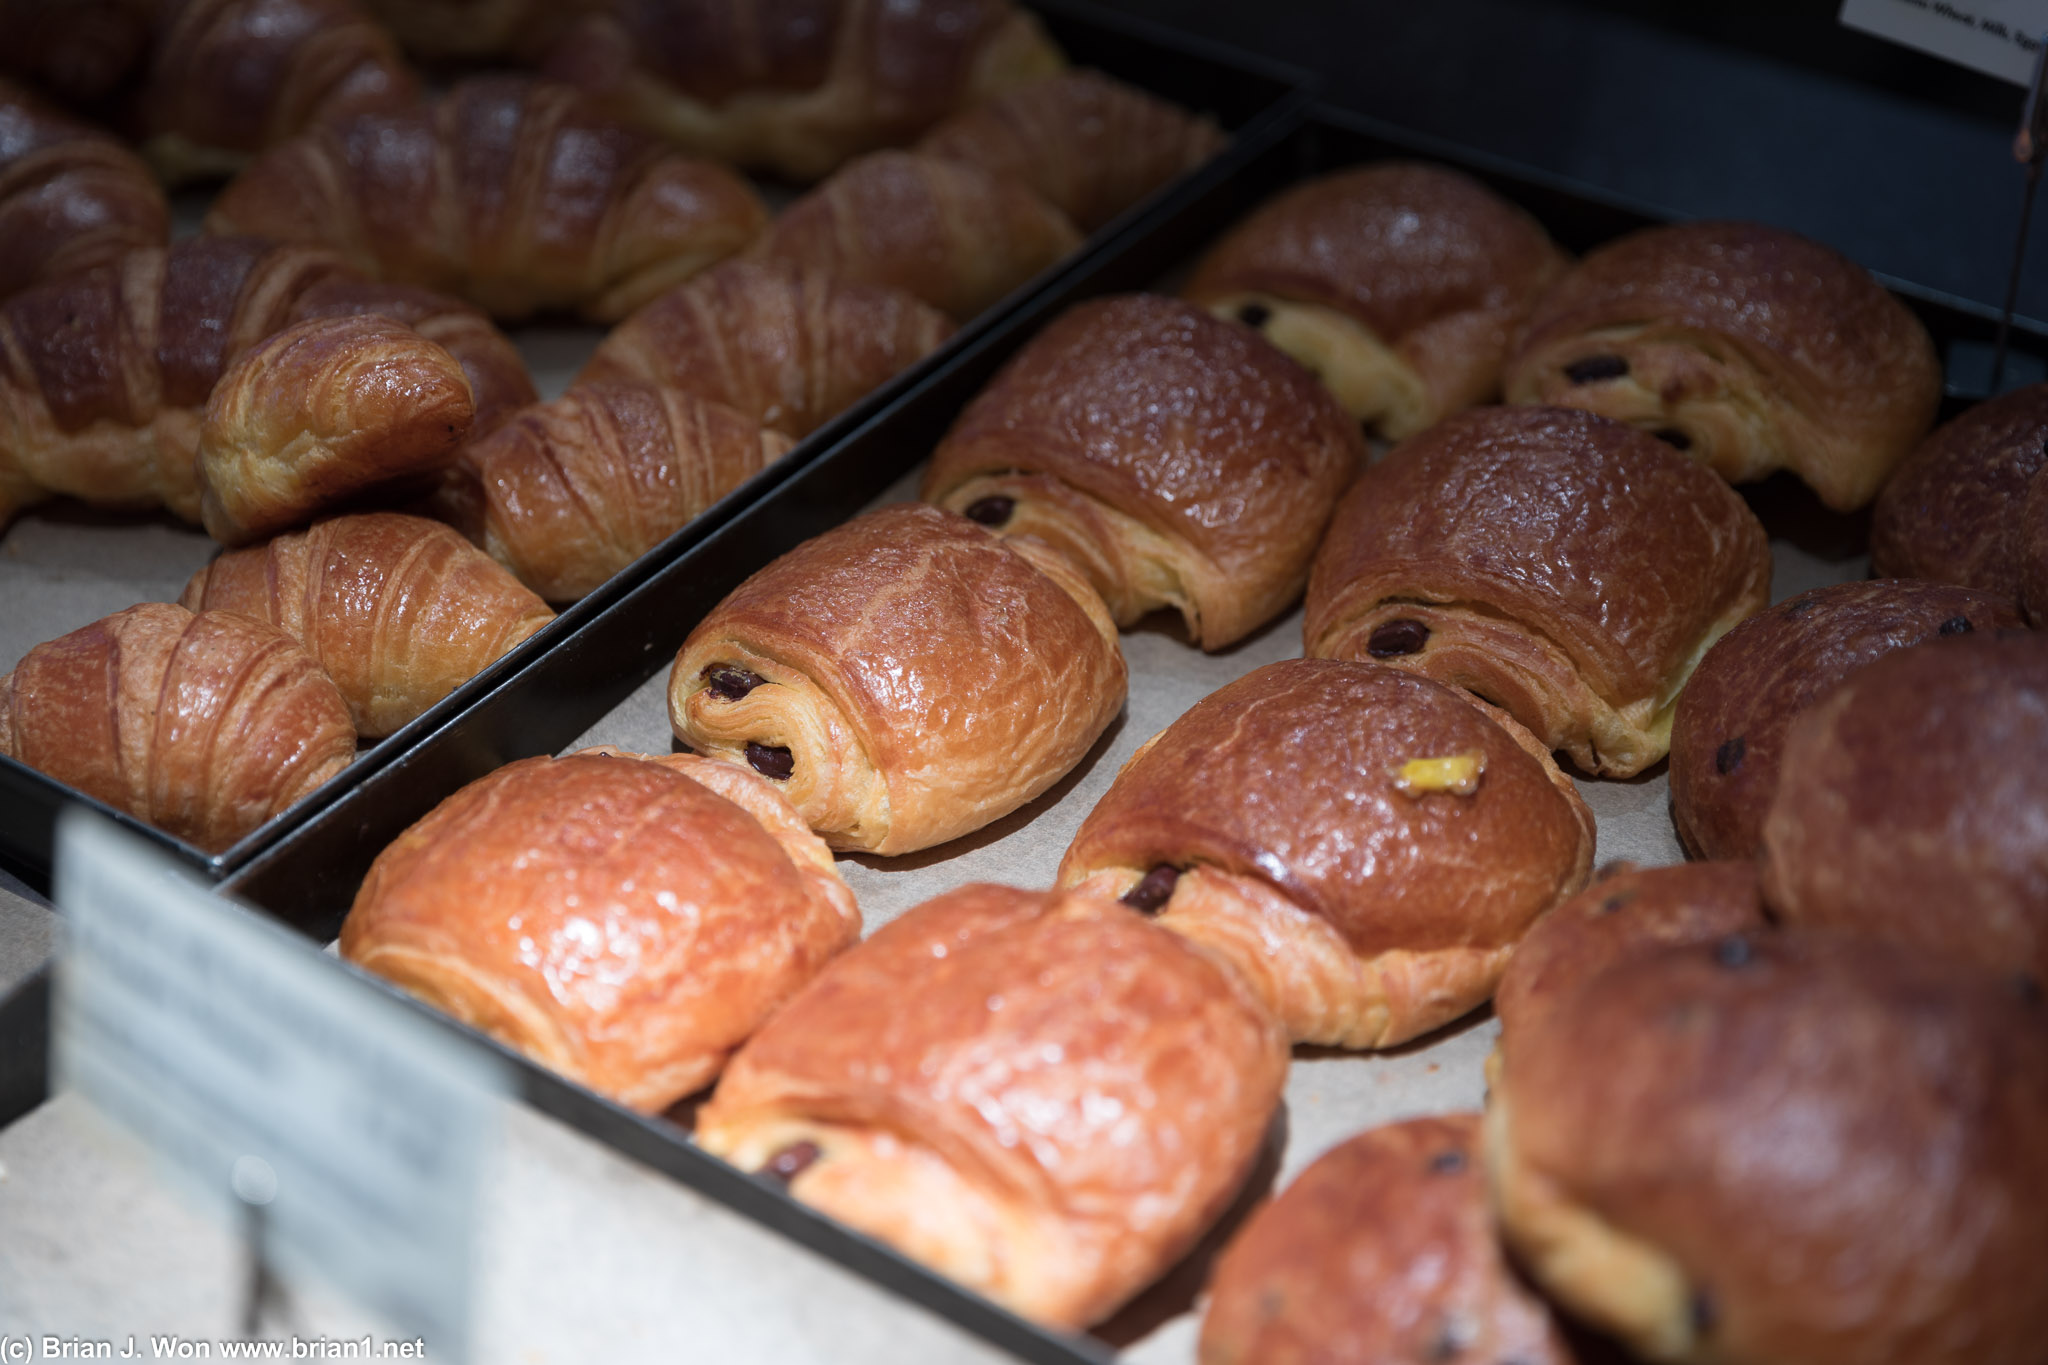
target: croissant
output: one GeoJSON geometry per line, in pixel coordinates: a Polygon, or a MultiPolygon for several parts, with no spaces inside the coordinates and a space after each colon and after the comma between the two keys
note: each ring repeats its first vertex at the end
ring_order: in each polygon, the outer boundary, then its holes
{"type": "Polygon", "coordinates": [[[500,317],[518,318],[544,309],[576,309],[594,320],[611,322],[753,240],[768,217],[758,195],[731,170],[664,151],[654,140],[593,115],[572,90],[520,77],[502,76],[464,79],[434,103],[398,113],[361,115],[303,135],[259,158],[221,193],[205,222],[209,233],[244,232],[335,247],[366,274],[460,295],[500,317]]]}
{"type": "Polygon", "coordinates": [[[575,382],[636,382],[678,389],[734,409],[793,440],[801,438],[942,343],[955,330],[947,317],[900,290],[849,282],[791,264],[739,260],[723,263],[639,309],[607,335],[575,382]]]}
{"type": "Polygon", "coordinates": [[[417,99],[417,85],[388,33],[353,0],[159,0],[147,74],[138,104],[144,155],[170,182],[230,176],[256,155],[322,122],[361,112],[402,109],[417,99]]]}
{"type": "Polygon", "coordinates": [[[65,115],[16,84],[0,78],[0,300],[28,286],[116,263],[129,250],[162,245],[168,237],[168,209],[162,192],[146,165],[114,137],[65,115]]]}
{"type": "Polygon", "coordinates": [[[656,1113],[715,1078],[730,1052],[860,932],[860,913],[825,849],[764,779],[699,757],[588,751],[559,759],[531,758],[501,768],[449,797],[377,856],[339,936],[341,954],[548,1066],[638,1110],[656,1113]]]}
{"type": "Polygon", "coordinates": [[[1003,0],[800,0],[768,6],[744,0],[614,0],[554,43],[545,70],[586,90],[615,115],[696,153],[771,170],[797,181],[815,181],[858,153],[909,142],[940,118],[1015,86],[1059,70],[1064,61],[1034,17],[1003,0]]]}
{"type": "Polygon", "coordinates": [[[1074,1330],[1105,1317],[1174,1262],[1226,1208],[1250,1173],[1277,1107],[1288,1064],[1284,1036],[1226,967],[1108,900],[980,884],[957,889],[906,912],[829,966],[739,1051],[697,1119],[697,1142],[732,1164],[784,1181],[794,1197],[1055,1330],[1074,1330]]]}
{"type": "Polygon", "coordinates": [[[337,686],[304,649],[272,625],[227,611],[192,612],[169,604],[148,603],[128,609],[31,650],[0,684],[0,752],[212,853],[223,850],[339,772],[353,758],[356,736],[337,686]]]}
{"type": "Polygon", "coordinates": [[[573,388],[559,400],[527,408],[459,453],[455,476],[441,494],[438,511],[537,593],[553,602],[585,596],[789,449],[788,438],[760,428],[741,413],[681,392],[638,385],[589,384],[573,388]]]}
{"type": "Polygon", "coordinates": [[[755,248],[758,257],[795,263],[847,281],[898,288],[964,322],[1074,250],[1082,239],[1060,212],[1023,187],[974,166],[887,150],[861,157],[788,206],[755,248]]]}
{"type": "Polygon", "coordinates": [[[1215,155],[1228,140],[1212,121],[1194,116],[1174,104],[1095,71],[1071,71],[1023,85],[953,116],[926,135],[915,150],[924,155],[969,163],[1027,185],[1084,232],[1092,232],[1162,186],[1215,155]]]}
{"type": "Polygon", "coordinates": [[[964,518],[921,504],[887,506],[806,542],[753,575],[708,614],[683,644],[670,675],[669,712],[676,735],[697,752],[747,766],[776,780],[812,827],[836,848],[893,854],[917,851],[975,830],[1033,799],[1078,764],[1123,705],[1128,677],[1113,625],[1099,600],[1064,559],[1032,540],[1001,541],[964,518]]]}
{"type": "Polygon", "coordinates": [[[400,728],[553,618],[545,604],[451,528],[423,518],[382,512],[335,517],[261,545],[221,555],[192,576],[179,601],[191,610],[235,612],[272,623],[298,641],[336,681],[360,735],[379,738],[400,728]]]}

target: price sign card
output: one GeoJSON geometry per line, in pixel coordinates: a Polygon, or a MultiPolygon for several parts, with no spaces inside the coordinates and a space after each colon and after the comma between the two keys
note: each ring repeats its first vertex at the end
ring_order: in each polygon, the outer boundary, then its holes
{"type": "Polygon", "coordinates": [[[75,811],[59,827],[54,894],[65,925],[51,1021],[54,1079],[139,1135],[184,1182],[250,1231],[258,1257],[287,1281],[314,1274],[396,1328],[423,1339],[431,1360],[466,1360],[470,1341],[471,1252],[479,1176],[490,1159],[507,1078],[497,1059],[454,1038],[327,959],[304,938],[208,891],[145,844],[98,817],[75,811]]]}
{"type": "Polygon", "coordinates": [[[2030,84],[2035,58],[2048,31],[2048,0],[1844,0],[1838,16],[1841,23],[2020,85],[2030,84]]]}

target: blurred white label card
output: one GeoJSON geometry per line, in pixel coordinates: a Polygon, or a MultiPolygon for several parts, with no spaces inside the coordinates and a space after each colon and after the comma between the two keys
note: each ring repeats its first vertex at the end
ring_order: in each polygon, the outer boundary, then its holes
{"type": "Polygon", "coordinates": [[[492,1158],[507,1075],[498,1060],[437,1028],[342,969],[294,932],[211,893],[151,848],[102,819],[74,811],[59,827],[54,897],[66,925],[52,1020],[54,1078],[146,1141],[161,1159],[241,1227],[259,1229],[263,1258],[287,1279],[316,1275],[394,1328],[423,1339],[432,1360],[462,1360],[468,1355],[472,1240],[480,1176],[492,1158]]]}
{"type": "Polygon", "coordinates": [[[2048,0],[1843,0],[1838,16],[1841,23],[2023,86],[2031,83],[2035,59],[2048,28],[2048,0]]]}

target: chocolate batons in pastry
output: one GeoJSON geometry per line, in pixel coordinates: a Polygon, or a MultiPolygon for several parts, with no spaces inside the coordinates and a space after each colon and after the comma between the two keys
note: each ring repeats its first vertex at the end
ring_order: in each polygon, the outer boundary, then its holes
{"type": "Polygon", "coordinates": [[[463,370],[453,356],[408,326],[375,315],[316,319],[293,324],[244,353],[225,373],[210,397],[198,445],[202,521],[211,536],[229,546],[245,545],[296,525],[359,494],[425,480],[452,462],[473,421],[473,401],[463,370]]]}
{"type": "Polygon", "coordinates": [[[1284,609],[1298,594],[1336,502],[1365,458],[1363,438],[1335,401],[1303,368],[1254,335],[1182,302],[1148,294],[1089,302],[1069,310],[1023,349],[961,416],[930,460],[921,496],[1009,535],[1039,537],[1073,560],[1126,627],[1158,607],[1174,608],[1203,649],[1218,649],[1240,639],[1284,609]]]}
{"type": "Polygon", "coordinates": [[[2048,636],[2025,631],[1946,638],[1890,654],[1854,674],[1795,721],[1787,734],[1776,793],[1763,824],[1764,891],[1769,903],[1785,923],[1834,927],[1896,940],[1919,952],[1954,955],[1994,970],[2048,982],[2048,688],[2048,636]]]}
{"type": "Polygon", "coordinates": [[[1496,397],[1509,347],[1539,296],[1564,272],[1568,259],[1530,215],[1462,173],[1431,164],[1393,162],[1340,172],[1304,183],[1275,198],[1226,235],[1202,260],[1183,295],[1217,314],[1252,326],[1315,373],[1351,414],[1390,440],[1404,439],[1452,412],[1496,397]]]}
{"type": "Polygon", "coordinates": [[[375,739],[394,732],[553,619],[543,602],[453,529],[425,518],[382,512],[334,517],[252,548],[225,553],[192,576],[180,600],[190,610],[229,610],[272,623],[302,644],[339,685],[359,734],[375,739]]]}
{"type": "Polygon", "coordinates": [[[1182,940],[1106,899],[975,884],[945,894],[907,912],[835,962],[741,1049],[698,1117],[697,1142],[736,1166],[784,1180],[793,1196],[1044,1326],[1072,1331],[1104,1318],[1178,1259],[1230,1203],[1251,1170],[1277,1108],[1288,1059],[1282,1032],[1229,970],[1182,940]]]}
{"type": "Polygon", "coordinates": [[[2032,1365],[2048,1325],[2048,1023],[2039,994],[1971,966],[1851,936],[1790,932],[1678,947],[1599,975],[1534,1023],[1502,1037],[1503,1065],[1490,1095],[1485,1146],[1491,1195],[1507,1242],[1539,1288],[1566,1310],[1614,1334],[1643,1360],[1741,1365],[2032,1365]]]}
{"type": "Polygon", "coordinates": [[[68,116],[13,82],[0,78],[0,299],[31,285],[115,263],[130,250],[162,245],[168,237],[168,208],[162,191],[148,167],[115,136],[68,116]]]}
{"type": "Polygon", "coordinates": [[[628,382],[675,388],[740,411],[759,424],[797,441],[939,346],[955,329],[945,315],[899,289],[855,283],[786,262],[739,260],[722,263],[641,308],[607,334],[575,382],[628,382]]]}
{"type": "Polygon", "coordinates": [[[1228,140],[1215,124],[1162,99],[1096,71],[1071,71],[1030,83],[961,112],[934,129],[916,147],[921,154],[973,164],[1025,184],[1085,232],[1094,231],[1159,188],[1212,157],[1228,140]]]}
{"type": "Polygon", "coordinates": [[[1225,1250],[1211,1279],[1198,1352],[1199,1365],[1332,1365],[1339,1361],[1431,1365],[1455,1361],[1507,1365],[1570,1365],[1574,1358],[1549,1307],[1519,1279],[1504,1255],[1492,1224],[1481,1167],[1479,1114],[1457,1114],[1384,1125],[1347,1140],[1318,1158],[1278,1198],[1257,1210],[1225,1250]]]}
{"type": "Polygon", "coordinates": [[[1486,1002],[1518,939],[1536,919],[1585,884],[1595,846],[1592,816],[1545,750],[1509,719],[1493,716],[1450,688],[1379,665],[1294,659],[1266,666],[1210,695],[1136,753],[1085,821],[1060,864],[1059,885],[1120,898],[1235,965],[1298,1041],[1358,1048],[1391,1046],[1437,1028],[1486,1002]]]}
{"type": "Polygon", "coordinates": [[[1838,512],[1863,507],[1933,422],[1941,390],[1941,369],[1924,326],[1862,268],[1830,249],[1786,231],[1749,223],[1701,222],[1643,229],[1593,251],[1541,299],[1507,367],[1507,400],[1582,408],[1650,430],[1735,483],[1790,469],[1838,512]]]}
{"type": "Polygon", "coordinates": [[[1375,659],[1469,690],[1503,709],[1590,775],[1631,777],[1664,757],[1674,701],[1699,660],[1719,636],[1768,602],[1771,561],[1765,532],[1753,513],[1721,480],[1645,434],[1618,422],[1569,409],[1487,408],[1454,416],[1398,447],[1361,478],[1338,510],[1309,582],[1304,629],[1306,652],[1315,657],[1375,659]]]}
{"type": "Polygon", "coordinates": [[[274,626],[230,611],[192,613],[178,606],[147,602],[32,649],[0,683],[0,752],[211,853],[225,849],[342,770],[354,756],[356,735],[338,687],[303,648],[274,626]]]}
{"type": "Polygon", "coordinates": [[[812,539],[758,571],[715,608],[686,639],[670,674],[669,713],[677,737],[698,752],[751,767],[776,781],[809,823],[832,847],[898,855],[935,845],[981,827],[1033,799],[1074,768],[1122,708],[1128,677],[1114,627],[1100,601],[1063,558],[1032,541],[1004,541],[957,515],[917,503],[883,508],[812,539]]]}
{"type": "Polygon", "coordinates": [[[1674,819],[1682,841],[1695,857],[1752,859],[1760,852],[1762,827],[1777,784],[1786,732],[1798,715],[1855,671],[1892,651],[1946,636],[2019,627],[2020,619],[2008,600],[1966,588],[1902,579],[1837,584],[1808,591],[1746,619],[1710,649],[1679,696],[1672,724],[1669,781],[1674,819]]]}
{"type": "Polygon", "coordinates": [[[607,751],[517,761],[459,790],[398,838],[373,863],[341,932],[341,954],[548,1067],[634,1109],[657,1112],[713,1080],[734,1048],[860,933],[860,913],[825,850],[764,780],[690,755],[650,757],[607,751]]]}

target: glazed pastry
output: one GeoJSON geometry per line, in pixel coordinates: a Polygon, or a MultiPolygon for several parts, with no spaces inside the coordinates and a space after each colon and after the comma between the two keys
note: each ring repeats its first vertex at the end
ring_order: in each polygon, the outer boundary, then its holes
{"type": "Polygon", "coordinates": [[[759,424],[796,441],[943,343],[954,331],[949,319],[900,289],[854,283],[787,263],[733,261],[719,265],[641,308],[607,335],[575,382],[632,382],[675,388],[740,411],[759,424]]]}
{"type": "Polygon", "coordinates": [[[1723,633],[1767,603],[1772,559],[1762,525],[1727,485],[1654,439],[1620,423],[1560,408],[1489,408],[1455,416],[1405,443],[1363,476],[1339,509],[1307,589],[1305,651],[1313,657],[1376,659],[1471,691],[1505,710],[1590,775],[1632,777],[1665,756],[1675,700],[1702,656],[1723,633]]]}
{"type": "Polygon", "coordinates": [[[1383,666],[1293,659],[1261,668],[1203,700],[1139,750],[1083,824],[1061,863],[1059,885],[1124,900],[1236,966],[1298,1041],[1358,1048],[1393,1046],[1445,1024],[1486,1002],[1518,940],[1539,917],[1584,885],[1594,853],[1593,817],[1544,749],[1510,719],[1489,714],[1452,689],[1383,666]]]}
{"type": "Polygon", "coordinates": [[[0,78],[0,299],[27,287],[117,262],[129,250],[162,245],[168,237],[168,211],[164,196],[147,166],[115,137],[69,117],[16,84],[0,78]]]}
{"type": "Polygon", "coordinates": [[[1300,591],[1334,505],[1364,459],[1363,439],[1332,398],[1298,365],[1251,334],[1170,298],[1136,294],[1079,305],[1065,313],[1020,352],[967,409],[932,457],[921,496],[1010,535],[1040,537],[1079,566],[1123,626],[1162,606],[1180,612],[1190,636],[1212,651],[1242,638],[1285,608],[1300,591]]]}
{"type": "Polygon", "coordinates": [[[761,259],[794,263],[851,282],[899,289],[949,314],[956,321],[966,322],[1077,248],[1082,238],[1060,212],[1022,186],[970,165],[893,151],[872,153],[852,162],[783,211],[755,249],[761,259]]]}
{"type": "Polygon", "coordinates": [[[495,431],[465,447],[438,509],[533,590],[555,602],[585,596],[788,450],[788,438],[760,428],[742,414],[679,391],[637,385],[593,384],[577,386],[558,400],[522,410],[495,431]]]}
{"type": "Polygon", "coordinates": [[[1766,900],[1786,923],[1842,927],[2048,983],[2048,766],[2048,636],[2015,632],[1944,639],[1888,655],[1853,675],[1797,719],[1786,735],[1780,779],[1762,829],[1766,900]]]}
{"type": "Polygon", "coordinates": [[[750,242],[766,222],[766,210],[750,186],[724,167],[671,154],[646,137],[597,117],[565,88],[518,77],[494,76],[461,80],[437,101],[403,112],[357,116],[297,138],[257,159],[215,202],[205,222],[209,233],[251,233],[332,247],[369,275],[460,295],[500,317],[516,318],[547,309],[576,309],[594,321],[611,322],[750,242]]]}
{"type": "Polygon", "coordinates": [[[2009,392],[1973,406],[1928,436],[1908,457],[1877,499],[1869,533],[1873,569],[1881,575],[1929,579],[1966,586],[2011,599],[2018,598],[2022,578],[2021,512],[2040,469],[2048,462],[2048,383],[2009,392]]]}
{"type": "Polygon", "coordinates": [[[1085,232],[1093,232],[1156,190],[1214,156],[1228,140],[1215,124],[1142,90],[1095,71],[1071,71],[1023,85],[953,116],[930,132],[916,147],[920,154],[969,163],[1027,186],[1085,232]]]}
{"type": "Polygon", "coordinates": [[[1331,174],[1300,184],[1262,207],[1209,250],[1183,293],[1190,300],[1258,330],[1320,377],[1349,412],[1389,440],[1404,439],[1455,411],[1495,398],[1510,346],[1537,299],[1566,270],[1568,259],[1530,215],[1464,174],[1432,164],[1389,162],[1331,174]]]}
{"type": "Polygon", "coordinates": [[[685,641],[671,673],[668,710],[676,735],[697,752],[752,767],[777,782],[808,823],[834,847],[897,855],[939,844],[987,824],[1039,795],[1078,763],[1122,708],[1128,676],[1113,624],[1092,592],[1065,561],[1033,541],[1001,541],[965,519],[926,505],[888,506],[813,539],[761,569],[712,610],[685,641]]]}
{"type": "Polygon", "coordinates": [[[739,1043],[860,933],[860,913],[825,850],[764,780],[690,755],[647,757],[610,751],[517,761],[461,789],[400,836],[373,863],[340,934],[341,954],[551,1069],[634,1109],[656,1113],[711,1082],[739,1043]]]}
{"type": "Polygon", "coordinates": [[[816,180],[859,153],[908,142],[945,115],[1061,69],[1063,60],[1034,17],[1004,0],[797,0],[766,7],[746,0],[625,0],[603,6],[550,46],[547,73],[580,86],[613,114],[693,152],[772,171],[798,181],[816,180]]]}
{"type": "Polygon", "coordinates": [[[1932,423],[1941,391],[1941,369],[1924,327],[1855,262],[1791,232],[1746,223],[1702,222],[1644,229],[1593,251],[1543,298],[1508,365],[1505,382],[1508,401],[1580,407],[1651,431],[1735,483],[1789,469],[1839,512],[1865,506],[1932,423]]]}
{"type": "Polygon", "coordinates": [[[471,426],[473,406],[467,381],[454,357],[410,328],[380,316],[307,320],[287,327],[246,352],[231,366],[211,394],[197,449],[203,522],[209,534],[229,547],[247,544],[297,525],[359,493],[430,475],[450,463],[471,426]]]}
{"type": "Polygon", "coordinates": [[[0,683],[0,752],[210,853],[221,852],[339,772],[354,756],[356,736],[338,688],[304,649],[272,625],[230,612],[193,613],[169,604],[147,603],[129,609],[32,649],[0,683]]]}
{"type": "Polygon", "coordinates": [[[1680,695],[1673,717],[1669,776],[1674,819],[1683,843],[1698,858],[1752,859],[1760,852],[1763,820],[1776,788],[1786,732],[1797,716],[1855,671],[1895,650],[1940,637],[2020,626],[2020,619],[2008,601],[1969,589],[1907,579],[1835,584],[1798,595],[1743,622],[1710,649],[1680,695]]]}
{"type": "Polygon", "coordinates": [[[1505,1259],[1491,1222],[1480,1165],[1478,1114],[1458,1114],[1391,1124],[1357,1135],[1321,1156],[1278,1199],[1261,1207],[1230,1244],[1212,1276],[1199,1347],[1199,1365],[1311,1365],[1342,1360],[1427,1365],[1459,1360],[1569,1365],[1573,1357],[1548,1306],[1524,1285],[1505,1259]]]}
{"type": "Polygon", "coordinates": [[[2048,1186],[2048,1022],[2039,995],[1971,967],[1844,936],[1785,934],[1681,947],[1600,975],[1528,1028],[1503,1037],[1504,1065],[1490,1098],[1485,1145],[1491,1194],[1507,1241],[1538,1286],[1564,1309],[1615,1335],[1643,1360],[1744,1365],[2031,1365],[2048,1330],[2048,1227],[2038,1193],[2048,1186]]]}
{"type": "Polygon", "coordinates": [[[1229,970],[1111,901],[979,884],[952,891],[909,911],[833,964],[741,1049],[697,1120],[699,1145],[739,1167],[783,1181],[796,1198],[1045,1326],[1070,1331],[1101,1319],[1171,1265],[1227,1207],[1251,1170],[1276,1110],[1288,1062],[1283,1036],[1229,970]]]}
{"type": "Polygon", "coordinates": [[[2037,629],[2048,628],[2048,480],[2036,480],[2030,487],[2022,512],[2019,530],[2019,556],[2021,568],[2020,600],[2022,608],[2030,623],[2037,629]]]}
{"type": "Polygon", "coordinates": [[[448,526],[398,513],[366,513],[332,518],[258,546],[221,555],[192,577],[179,601],[190,610],[231,611],[270,622],[301,642],[340,687],[358,732],[368,739],[391,734],[553,619],[546,605],[448,526]]]}

